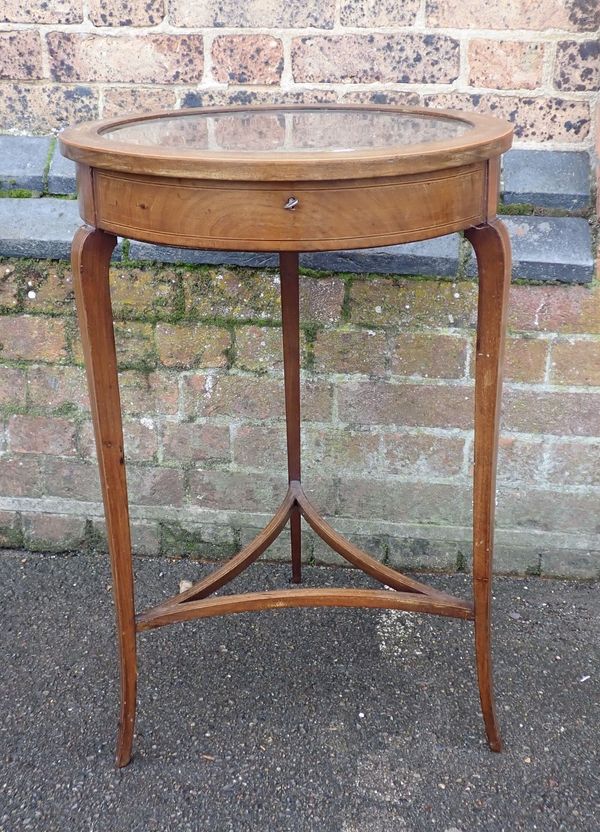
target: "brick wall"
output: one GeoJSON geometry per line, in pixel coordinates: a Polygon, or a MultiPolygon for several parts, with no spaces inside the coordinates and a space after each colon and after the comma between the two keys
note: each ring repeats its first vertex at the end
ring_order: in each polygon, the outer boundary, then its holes
{"type": "MultiPolygon", "coordinates": [[[[302,277],[303,436],[307,490],[339,529],[389,563],[416,568],[465,569],[470,559],[473,357],[477,286],[471,281],[309,274],[302,277]]],[[[139,553],[218,557],[230,554],[254,534],[285,491],[282,361],[277,272],[206,267],[143,268],[125,263],[114,267],[111,276],[121,377],[135,548],[139,553]]],[[[497,570],[586,577],[599,574],[598,511],[600,492],[600,287],[514,285],[511,291],[507,369],[499,472],[497,570]]],[[[68,267],[57,262],[4,261],[1,272],[0,359],[0,544],[50,550],[103,548],[103,527],[89,410],[68,267]]],[[[304,558],[322,562],[334,557],[308,531],[304,540],[304,558]]],[[[288,557],[285,538],[268,551],[271,557],[288,557]]]]}
{"type": "Polygon", "coordinates": [[[589,0],[502,0],[491,4],[470,0],[284,0],[5,0],[0,13],[0,129],[25,132],[48,132],[75,121],[140,109],[256,101],[371,101],[450,106],[497,113],[514,121],[518,140],[536,147],[592,148],[597,116],[592,116],[600,75],[599,45],[600,5],[589,0]]]}

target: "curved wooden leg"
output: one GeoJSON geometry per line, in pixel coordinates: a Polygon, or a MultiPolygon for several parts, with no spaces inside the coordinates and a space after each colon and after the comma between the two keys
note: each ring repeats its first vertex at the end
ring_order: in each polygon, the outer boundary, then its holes
{"type": "Polygon", "coordinates": [[[84,227],[76,233],[72,246],[72,266],[78,315],[88,382],[105,512],[115,602],[121,678],[121,707],[116,762],[119,767],[127,765],[131,757],[136,701],[136,639],[131,548],[121,414],[113,324],[108,275],[110,258],[117,238],[100,230],[84,227]]]}
{"type": "MultiPolygon", "coordinates": [[[[301,481],[300,363],[299,326],[299,257],[297,252],[281,252],[279,256],[280,265],[285,396],[288,469],[288,483],[301,481]]],[[[290,517],[292,577],[292,582],[301,583],[301,519],[298,507],[293,506],[290,517]]]]}
{"type": "Polygon", "coordinates": [[[502,381],[505,323],[511,272],[510,243],[506,229],[498,219],[470,229],[465,233],[476,252],[479,275],[479,287],[475,382],[474,492],[473,513],[473,579],[476,659],[481,705],[489,746],[494,751],[501,751],[501,743],[494,705],[491,653],[491,585],[496,484],[496,468],[502,381]]]}

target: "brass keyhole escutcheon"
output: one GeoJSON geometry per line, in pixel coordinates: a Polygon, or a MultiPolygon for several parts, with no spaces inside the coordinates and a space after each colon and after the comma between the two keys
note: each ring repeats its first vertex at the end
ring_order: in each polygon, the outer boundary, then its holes
{"type": "Polygon", "coordinates": [[[292,196],[290,196],[284,206],[285,210],[294,210],[299,203],[299,201],[296,197],[292,196]]]}

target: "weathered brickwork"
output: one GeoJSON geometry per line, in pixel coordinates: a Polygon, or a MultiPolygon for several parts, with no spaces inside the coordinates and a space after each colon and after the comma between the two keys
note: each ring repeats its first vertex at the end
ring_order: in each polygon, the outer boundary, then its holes
{"type": "MultiPolygon", "coordinates": [[[[443,280],[321,274],[302,277],[302,365],[304,476],[308,490],[336,527],[393,564],[423,568],[468,568],[470,553],[473,383],[477,285],[468,279],[443,280]]],[[[220,557],[231,554],[259,528],[285,490],[285,432],[278,274],[273,270],[164,267],[146,269],[124,263],[111,271],[134,544],[136,553],[220,557]]],[[[600,574],[600,564],[585,553],[595,551],[600,493],[600,291],[598,286],[512,286],[498,480],[498,569],[508,571],[587,576],[600,574]]],[[[0,270],[0,544],[41,550],[102,549],[106,546],[91,420],[73,304],[72,279],[66,263],[4,261],[0,270]]],[[[333,556],[307,530],[304,556],[329,563],[333,556]]],[[[284,558],[285,540],[269,555],[284,558]]]]}
{"type": "Polygon", "coordinates": [[[81,120],[166,108],[271,102],[369,102],[458,107],[500,115],[515,122],[517,140],[535,146],[592,149],[596,133],[600,58],[598,51],[600,4],[589,0],[505,0],[491,5],[472,0],[458,4],[452,0],[171,0],[4,0],[0,13],[0,131],[46,133],[81,120]]]}

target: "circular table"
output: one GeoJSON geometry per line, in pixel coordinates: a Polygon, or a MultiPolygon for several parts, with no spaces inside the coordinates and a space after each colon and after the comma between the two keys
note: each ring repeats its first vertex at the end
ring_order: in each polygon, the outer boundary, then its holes
{"type": "Polygon", "coordinates": [[[122,767],[131,759],[136,700],[136,632],[174,622],[250,610],[314,606],[393,608],[474,620],[476,661],[482,710],[489,746],[499,752],[501,745],[494,708],[490,649],[491,581],[497,447],[506,305],[510,280],[510,246],[504,226],[496,218],[500,155],[512,145],[512,126],[488,117],[459,112],[377,106],[313,105],[183,110],[95,122],[65,130],[60,137],[61,153],[76,162],[80,212],[86,224],[76,234],[72,248],[73,277],[92,409],[112,568],[121,672],[121,713],[116,761],[122,767]],[[473,600],[465,600],[443,593],[385,566],[343,538],[321,516],[308,499],[301,485],[299,309],[298,252],[375,247],[425,239],[463,230],[475,249],[479,274],[475,391],[475,447],[473,521],[473,600]],[[263,531],[235,556],[189,589],[136,616],[122,425],[108,271],[117,237],[189,248],[279,252],[280,264],[289,488],[279,509],[263,531]],[[301,582],[301,517],[340,555],[394,591],[365,589],[289,589],[232,595],[212,594],[258,558],[290,522],[292,582],[301,582]]]}

